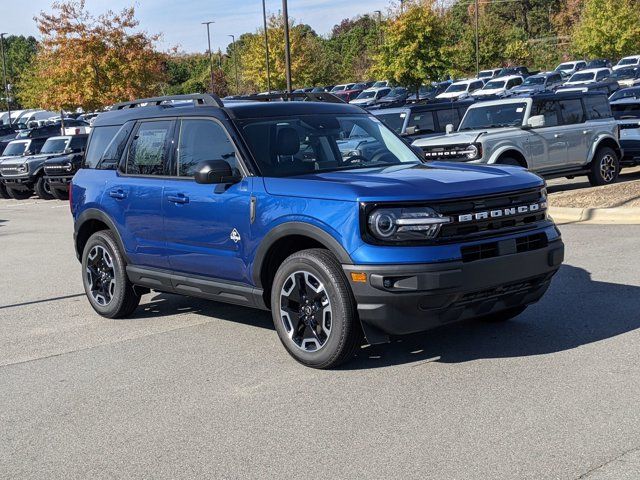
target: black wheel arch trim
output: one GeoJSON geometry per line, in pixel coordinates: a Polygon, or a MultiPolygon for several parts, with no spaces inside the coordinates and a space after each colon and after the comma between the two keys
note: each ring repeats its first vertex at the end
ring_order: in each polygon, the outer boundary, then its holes
{"type": "Polygon", "coordinates": [[[96,220],[101,222],[108,226],[108,227],[114,234],[121,253],[127,264],[129,261],[120,233],[117,228],[115,223],[106,213],[101,210],[93,208],[91,208],[82,212],[74,223],[74,244],[78,260],[81,260],[82,253],[78,247],[78,235],[83,225],[90,221],[96,220]]]}
{"type": "Polygon", "coordinates": [[[252,273],[254,283],[257,287],[262,288],[261,273],[267,254],[272,246],[279,240],[288,236],[299,235],[308,237],[318,241],[334,254],[341,264],[351,265],[353,262],[349,254],[339,242],[329,233],[317,226],[303,222],[294,221],[281,224],[275,227],[264,236],[256,252],[254,259],[252,273]]]}

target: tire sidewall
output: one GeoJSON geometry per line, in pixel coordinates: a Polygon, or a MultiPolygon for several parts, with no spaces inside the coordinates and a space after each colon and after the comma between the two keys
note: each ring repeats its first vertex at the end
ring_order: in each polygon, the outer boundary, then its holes
{"type": "Polygon", "coordinates": [[[44,176],[40,176],[37,181],[35,185],[35,191],[38,196],[43,200],[50,200],[55,197],[51,193],[47,191],[47,181],[44,176]]]}
{"type": "Polygon", "coordinates": [[[92,235],[87,242],[82,254],[82,276],[83,286],[88,299],[91,305],[97,313],[104,317],[111,318],[118,316],[125,299],[127,285],[128,279],[126,275],[126,266],[118,247],[111,235],[105,231],[101,231],[92,235]],[[91,294],[90,287],[87,276],[87,271],[88,256],[91,249],[96,246],[102,246],[110,255],[113,263],[114,275],[116,282],[115,292],[109,304],[105,306],[98,304],[91,294]]]}
{"type": "Polygon", "coordinates": [[[298,361],[309,366],[320,366],[328,364],[338,355],[348,330],[354,326],[346,324],[355,321],[347,315],[348,308],[347,303],[350,299],[343,297],[331,279],[331,275],[327,267],[309,257],[294,255],[285,261],[277,271],[273,283],[271,297],[272,316],[277,333],[288,352],[298,361]],[[332,317],[332,325],[329,337],[321,349],[315,352],[305,352],[294,344],[289,338],[283,326],[280,311],[280,294],[284,283],[290,275],[298,271],[306,271],[315,276],[323,285],[331,303],[332,317]]]}
{"type": "Polygon", "coordinates": [[[593,183],[596,183],[598,185],[606,185],[615,183],[619,175],[620,171],[620,161],[617,155],[614,150],[609,147],[602,147],[597,150],[596,154],[592,163],[592,173],[593,183]],[[601,174],[600,168],[601,160],[607,155],[612,155],[615,161],[615,166],[616,170],[614,178],[610,181],[605,181],[601,174]]]}

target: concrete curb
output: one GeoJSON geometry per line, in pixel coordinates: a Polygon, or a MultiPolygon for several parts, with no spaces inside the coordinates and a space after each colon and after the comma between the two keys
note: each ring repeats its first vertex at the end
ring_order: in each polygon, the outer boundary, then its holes
{"type": "Polygon", "coordinates": [[[626,208],[622,207],[616,208],[581,208],[559,207],[549,207],[549,213],[556,223],[560,224],[577,223],[602,224],[640,224],[640,208],[626,208]]]}

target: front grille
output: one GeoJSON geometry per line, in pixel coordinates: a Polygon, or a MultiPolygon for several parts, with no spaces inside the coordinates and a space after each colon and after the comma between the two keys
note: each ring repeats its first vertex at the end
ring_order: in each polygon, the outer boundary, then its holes
{"type": "Polygon", "coordinates": [[[540,286],[553,275],[552,273],[539,276],[526,281],[522,281],[515,283],[500,286],[484,290],[468,293],[463,296],[460,301],[456,302],[456,306],[463,305],[486,300],[492,298],[515,294],[532,290],[540,286]]]}
{"type": "Polygon", "coordinates": [[[509,239],[500,241],[484,243],[461,248],[462,261],[466,263],[481,260],[487,259],[509,254],[518,253],[523,253],[544,248],[548,245],[548,240],[545,233],[539,233],[531,235],[525,236],[514,239],[509,239]]]}
{"type": "Polygon", "coordinates": [[[0,173],[2,176],[6,176],[19,175],[26,173],[27,172],[18,170],[18,167],[5,167],[0,169],[0,173]]]}
{"type": "Polygon", "coordinates": [[[47,165],[45,168],[45,172],[48,174],[55,174],[66,173],[71,171],[71,169],[69,165],[47,165]]]}
{"type": "Polygon", "coordinates": [[[453,222],[442,226],[439,238],[440,242],[454,242],[462,239],[492,237],[508,231],[519,231],[531,228],[536,224],[546,219],[546,198],[542,188],[498,195],[460,200],[433,205],[437,212],[445,216],[453,217],[453,222]],[[538,210],[518,212],[518,207],[526,207],[538,204],[538,210]],[[515,214],[504,214],[504,210],[516,210],[515,214]],[[501,216],[492,216],[492,212],[496,214],[503,212],[501,216]],[[486,213],[486,218],[481,217],[486,213]]]}

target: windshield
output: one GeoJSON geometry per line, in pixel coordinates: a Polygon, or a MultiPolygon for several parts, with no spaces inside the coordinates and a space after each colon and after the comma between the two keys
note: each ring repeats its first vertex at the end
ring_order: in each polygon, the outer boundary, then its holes
{"type": "Polygon", "coordinates": [[[577,73],[573,75],[572,75],[568,82],[586,81],[590,81],[594,79],[595,77],[595,73],[577,73]]]}
{"type": "Polygon", "coordinates": [[[385,87],[387,86],[387,82],[385,81],[377,81],[379,82],[375,82],[373,85],[374,88],[381,87],[385,87]]]}
{"type": "Polygon", "coordinates": [[[634,65],[638,63],[638,59],[634,58],[627,58],[619,61],[618,65],[634,65]]]}
{"type": "Polygon", "coordinates": [[[634,78],[636,75],[636,71],[638,71],[634,68],[622,68],[615,71],[611,74],[611,78],[634,78]]]}
{"type": "Polygon", "coordinates": [[[479,78],[490,78],[493,76],[493,72],[492,70],[489,70],[485,71],[480,71],[478,75],[479,78]]]}
{"type": "Polygon", "coordinates": [[[521,126],[524,118],[526,107],[526,103],[507,103],[498,105],[484,106],[473,108],[469,108],[460,126],[459,131],[468,130],[521,126]]]}
{"type": "Polygon", "coordinates": [[[27,142],[10,142],[7,146],[2,154],[4,156],[18,156],[23,155],[26,150],[27,142]]]}
{"type": "Polygon", "coordinates": [[[543,85],[545,82],[545,77],[539,76],[531,76],[526,79],[523,84],[526,85],[543,85]]]}
{"type": "Polygon", "coordinates": [[[331,92],[335,92],[342,91],[346,90],[347,85],[336,85],[331,91],[331,92]]]}
{"type": "Polygon", "coordinates": [[[573,63],[562,63],[564,64],[560,64],[557,68],[556,66],[556,71],[561,70],[571,70],[575,68],[575,64],[573,63]]]}
{"type": "Polygon", "coordinates": [[[407,115],[404,111],[399,113],[389,113],[380,115],[376,115],[386,126],[393,130],[397,133],[401,133],[407,115]]]}
{"type": "Polygon", "coordinates": [[[375,98],[376,94],[376,91],[362,91],[357,97],[357,99],[368,99],[375,98]]]}
{"type": "Polygon", "coordinates": [[[40,153],[46,154],[57,153],[62,153],[65,149],[67,145],[69,139],[65,138],[51,138],[47,140],[42,148],[40,153]]]}
{"type": "Polygon", "coordinates": [[[390,97],[393,96],[398,96],[402,95],[406,93],[406,89],[404,88],[394,88],[390,90],[390,92],[386,95],[390,97]]]}
{"type": "Polygon", "coordinates": [[[624,98],[633,98],[637,97],[640,98],[640,88],[630,88],[628,89],[622,89],[617,91],[610,97],[610,101],[618,100],[624,98]]]}
{"type": "Polygon", "coordinates": [[[487,83],[483,88],[483,90],[498,89],[500,89],[505,87],[506,81],[502,80],[492,80],[487,83]]]}
{"type": "Polygon", "coordinates": [[[420,159],[410,148],[379,120],[370,115],[310,115],[306,116],[246,120],[241,123],[244,136],[263,176],[270,177],[283,177],[334,171],[389,166],[408,163],[421,163],[420,159]]]}
{"type": "Polygon", "coordinates": [[[640,119],[640,103],[634,103],[630,104],[612,104],[611,109],[614,117],[619,120],[628,119],[640,119]]]}
{"type": "Polygon", "coordinates": [[[453,92],[466,92],[468,87],[468,83],[463,83],[461,84],[453,84],[448,87],[446,91],[446,93],[453,92]]]}

